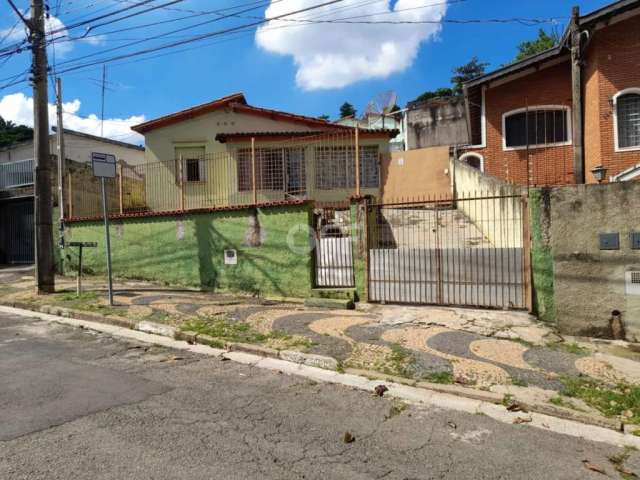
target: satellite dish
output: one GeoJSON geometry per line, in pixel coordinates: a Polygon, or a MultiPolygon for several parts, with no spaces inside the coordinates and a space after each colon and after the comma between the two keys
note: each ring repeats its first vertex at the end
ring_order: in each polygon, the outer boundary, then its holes
{"type": "Polygon", "coordinates": [[[397,99],[397,95],[395,91],[390,90],[381,93],[377,95],[368,103],[364,113],[365,118],[367,115],[374,114],[384,115],[390,113],[396,104],[397,99]]]}

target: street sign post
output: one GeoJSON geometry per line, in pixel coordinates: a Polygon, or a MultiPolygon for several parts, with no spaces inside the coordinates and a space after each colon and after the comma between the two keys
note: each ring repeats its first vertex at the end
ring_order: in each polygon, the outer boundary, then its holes
{"type": "Polygon", "coordinates": [[[105,178],[116,178],[116,160],[114,155],[94,152],[92,152],[91,157],[94,176],[100,178],[101,182],[103,210],[103,214],[105,230],[105,240],[107,260],[108,286],[109,305],[113,305],[112,273],[111,262],[111,255],[109,225],[107,198],[105,184],[105,178]]]}

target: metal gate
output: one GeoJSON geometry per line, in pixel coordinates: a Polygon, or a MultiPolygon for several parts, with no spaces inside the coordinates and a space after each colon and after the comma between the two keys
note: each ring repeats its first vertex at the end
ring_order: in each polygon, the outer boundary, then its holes
{"type": "Polygon", "coordinates": [[[27,199],[13,200],[0,203],[0,263],[14,264],[19,263],[34,263],[34,209],[33,198],[27,199]]]}
{"type": "Polygon", "coordinates": [[[521,309],[529,307],[529,251],[528,242],[526,198],[518,195],[508,195],[372,205],[368,206],[368,301],[385,303],[428,304],[521,309]]]}
{"type": "Polygon", "coordinates": [[[314,219],[315,251],[315,287],[348,288],[355,286],[353,264],[353,256],[350,217],[350,210],[345,208],[340,209],[332,208],[315,209],[314,219]]]}

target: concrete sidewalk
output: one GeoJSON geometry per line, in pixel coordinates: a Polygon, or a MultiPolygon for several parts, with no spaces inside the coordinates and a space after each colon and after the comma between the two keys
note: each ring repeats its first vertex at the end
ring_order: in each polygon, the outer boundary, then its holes
{"type": "Polygon", "coordinates": [[[0,294],[3,304],[25,306],[37,310],[47,307],[84,311],[110,319],[120,318],[170,326],[171,331],[190,330],[218,341],[221,346],[232,342],[254,343],[268,351],[293,351],[329,358],[326,364],[331,368],[378,378],[392,378],[413,385],[429,387],[435,385],[470,396],[481,396],[510,405],[519,403],[547,408],[562,414],[599,418],[627,426],[631,431],[640,420],[640,405],[619,400],[630,396],[627,390],[640,391],[640,355],[629,345],[619,342],[597,342],[580,339],[563,339],[550,328],[525,313],[432,307],[410,307],[366,305],[355,311],[308,308],[298,303],[279,302],[243,296],[172,289],[144,282],[116,283],[115,307],[108,306],[101,279],[89,278],[84,282],[88,293],[77,299],[73,293],[75,282],[72,278],[59,278],[57,284],[62,292],[53,296],[38,297],[33,294],[33,279],[27,271],[0,270],[0,294]]]}

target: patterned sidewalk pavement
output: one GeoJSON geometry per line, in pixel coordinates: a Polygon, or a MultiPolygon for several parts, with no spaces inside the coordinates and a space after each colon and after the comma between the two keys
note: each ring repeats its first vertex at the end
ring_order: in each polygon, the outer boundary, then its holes
{"type": "MultiPolygon", "coordinates": [[[[3,303],[24,302],[37,306],[45,304],[167,324],[180,328],[195,324],[204,329],[211,321],[224,322],[224,332],[240,330],[246,338],[247,330],[255,333],[256,342],[277,349],[297,350],[336,358],[341,368],[379,372],[416,381],[457,384],[539,402],[547,402],[593,413],[595,408],[580,398],[564,399],[558,394],[566,390],[568,380],[592,381],[605,385],[640,385],[640,355],[633,347],[609,342],[596,342],[562,338],[549,327],[523,312],[489,311],[434,307],[366,306],[361,310],[329,310],[236,295],[172,289],[143,282],[116,283],[115,307],[108,307],[103,279],[89,278],[84,282],[86,294],[75,299],[75,279],[61,278],[57,280],[58,293],[52,296],[35,297],[33,278],[29,270],[0,270],[0,295],[3,303]]],[[[622,417],[640,420],[640,412],[635,410],[621,412],[622,417]]]]}

